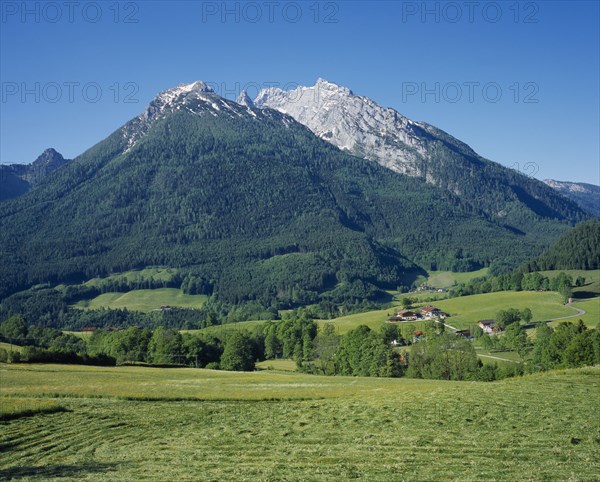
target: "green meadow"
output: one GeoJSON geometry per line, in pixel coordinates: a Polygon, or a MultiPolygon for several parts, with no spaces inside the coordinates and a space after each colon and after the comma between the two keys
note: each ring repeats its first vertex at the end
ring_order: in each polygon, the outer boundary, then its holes
{"type": "Polygon", "coordinates": [[[428,277],[425,284],[435,288],[449,288],[458,283],[467,283],[473,279],[483,277],[487,275],[489,270],[488,268],[483,268],[477,271],[467,272],[435,271],[428,271],[428,277]]]}
{"type": "MultiPolygon", "coordinates": [[[[561,320],[564,321],[569,321],[576,322],[580,319],[590,328],[598,327],[600,323],[600,298],[592,298],[592,299],[581,301],[575,300],[572,306],[576,308],[584,310],[585,314],[577,316],[568,320],[561,320]]],[[[550,326],[555,326],[561,321],[557,321],[550,323],[550,326]]]]}
{"type": "Polygon", "coordinates": [[[72,305],[78,308],[85,309],[98,309],[102,308],[119,309],[125,308],[136,311],[149,311],[157,309],[164,305],[186,308],[200,308],[207,300],[207,295],[190,295],[183,293],[180,289],[172,288],[159,288],[157,289],[142,289],[121,293],[114,292],[104,293],[91,300],[84,300],[72,305]]]}
{"type": "Polygon", "coordinates": [[[497,313],[501,310],[509,308],[515,308],[519,309],[530,308],[533,315],[532,322],[545,321],[555,318],[570,316],[576,314],[575,310],[563,304],[560,294],[554,292],[504,291],[463,297],[459,297],[441,301],[436,303],[437,307],[451,315],[447,323],[458,328],[466,328],[482,319],[494,319],[497,313]]]}
{"type": "Polygon", "coordinates": [[[0,349],[4,349],[8,352],[12,351],[15,352],[22,352],[24,347],[16,345],[3,342],[0,342],[0,349]]]}
{"type": "Polygon", "coordinates": [[[574,282],[580,276],[586,279],[584,286],[572,288],[576,299],[577,298],[583,298],[596,297],[600,295],[600,270],[556,270],[554,271],[540,271],[541,274],[551,279],[559,275],[559,273],[563,271],[571,276],[574,282]]]}
{"type": "MultiPolygon", "coordinates": [[[[552,292],[522,292],[506,291],[493,293],[460,297],[437,301],[433,304],[450,315],[445,323],[460,329],[466,328],[475,324],[482,319],[493,319],[498,311],[509,308],[515,308],[519,309],[530,308],[533,314],[533,321],[543,321],[576,314],[576,310],[564,305],[559,294],[552,292]]],[[[400,306],[392,308],[349,315],[331,320],[320,320],[319,324],[330,322],[336,326],[338,333],[342,334],[363,324],[377,330],[400,306]]],[[[417,306],[422,306],[430,303],[418,303],[417,306]]]]}
{"type": "Polygon", "coordinates": [[[265,370],[290,371],[297,371],[296,361],[289,359],[273,359],[271,360],[265,360],[257,363],[255,367],[259,370],[265,370]]]}
{"type": "Polygon", "coordinates": [[[250,373],[217,372],[208,370],[125,367],[109,368],[50,365],[0,365],[1,384],[0,389],[0,450],[0,480],[137,480],[362,480],[366,481],[419,480],[511,481],[519,480],[596,480],[600,469],[599,409],[600,367],[557,371],[489,383],[315,376],[267,370],[250,373]]]}
{"type": "Polygon", "coordinates": [[[130,282],[142,281],[146,280],[167,281],[171,280],[173,276],[177,274],[178,270],[171,268],[146,268],[139,270],[132,270],[120,273],[116,273],[103,278],[94,278],[87,281],[84,285],[95,286],[100,286],[106,282],[120,279],[124,279],[130,282]]]}

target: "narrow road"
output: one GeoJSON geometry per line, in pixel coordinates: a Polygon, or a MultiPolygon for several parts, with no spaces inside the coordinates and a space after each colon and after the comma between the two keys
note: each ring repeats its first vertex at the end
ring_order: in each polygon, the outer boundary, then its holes
{"type": "Polygon", "coordinates": [[[568,319],[574,318],[585,314],[586,312],[587,311],[572,306],[572,303],[565,304],[565,307],[566,306],[573,309],[577,311],[577,313],[572,315],[546,320],[545,321],[545,322],[549,322],[568,319]]]}
{"type": "Polygon", "coordinates": [[[514,363],[519,363],[516,361],[512,360],[494,356],[490,355],[477,354],[477,356],[482,357],[490,358],[514,363]]]}
{"type": "Polygon", "coordinates": [[[442,322],[438,320],[433,320],[437,323],[440,323],[447,327],[456,331],[458,331],[458,328],[452,326],[446,323],[442,322]]]}

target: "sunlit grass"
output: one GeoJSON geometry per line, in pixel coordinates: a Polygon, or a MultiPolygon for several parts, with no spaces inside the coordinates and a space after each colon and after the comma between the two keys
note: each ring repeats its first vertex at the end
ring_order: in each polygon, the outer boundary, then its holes
{"type": "Polygon", "coordinates": [[[58,478],[94,480],[362,480],[366,481],[419,480],[509,481],[518,480],[596,480],[600,464],[598,423],[600,379],[600,368],[558,371],[490,383],[324,377],[268,371],[256,373],[233,373],[188,369],[105,368],[35,365],[27,367],[1,365],[3,381],[8,375],[9,383],[1,388],[14,396],[23,389],[45,400],[39,390],[54,390],[63,394],[59,401],[71,411],[2,422],[0,433],[0,479],[51,479],[58,478]],[[114,394],[133,397],[150,393],[164,398],[153,401],[116,399],[114,394]],[[205,399],[206,393],[233,398],[205,399]],[[108,398],[84,398],[86,393],[108,398]],[[173,396],[191,397],[174,402],[173,396]],[[68,390],[78,397],[67,397],[68,390]]]}
{"type": "Polygon", "coordinates": [[[130,310],[141,311],[149,311],[158,309],[162,306],[168,306],[186,308],[199,308],[205,303],[208,298],[206,295],[189,295],[176,288],[161,288],[157,289],[148,289],[134,290],[123,293],[117,292],[104,293],[91,300],[85,300],[77,302],[74,307],[85,309],[97,309],[102,308],[119,309],[126,308],[130,310]]]}
{"type": "Polygon", "coordinates": [[[60,404],[54,400],[35,398],[24,398],[4,397],[0,396],[0,421],[5,420],[10,420],[22,417],[47,413],[53,413],[67,410],[60,404]]]}

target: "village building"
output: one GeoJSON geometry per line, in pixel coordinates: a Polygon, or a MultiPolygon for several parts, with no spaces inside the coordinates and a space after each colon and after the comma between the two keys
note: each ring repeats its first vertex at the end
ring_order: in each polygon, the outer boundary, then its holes
{"type": "Polygon", "coordinates": [[[473,337],[470,329],[465,329],[463,330],[457,330],[454,332],[457,336],[461,336],[468,339],[472,339],[473,337]]]}
{"type": "Polygon", "coordinates": [[[415,311],[409,310],[402,310],[397,313],[396,316],[392,316],[389,321],[413,321],[421,319],[422,317],[420,314],[415,311]]]}
{"type": "Polygon", "coordinates": [[[444,312],[433,306],[429,305],[427,306],[426,306],[421,309],[421,313],[423,317],[428,319],[437,318],[444,318],[447,316],[444,312]]]}
{"type": "Polygon", "coordinates": [[[489,335],[496,334],[502,331],[502,328],[496,325],[494,320],[481,320],[478,322],[478,326],[483,330],[483,332],[489,335]]]}
{"type": "Polygon", "coordinates": [[[398,312],[395,316],[390,317],[389,320],[391,322],[414,321],[420,319],[421,315],[415,311],[407,310],[403,310],[398,312]]]}

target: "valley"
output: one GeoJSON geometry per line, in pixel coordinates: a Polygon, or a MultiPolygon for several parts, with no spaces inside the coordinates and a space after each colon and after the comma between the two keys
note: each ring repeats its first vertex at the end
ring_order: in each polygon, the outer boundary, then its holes
{"type": "Polygon", "coordinates": [[[78,3],[41,1],[2,2],[0,162],[0,481],[330,482],[492,482],[539,481],[600,482],[600,124],[598,76],[600,2],[377,2],[127,1],[78,3]]]}

